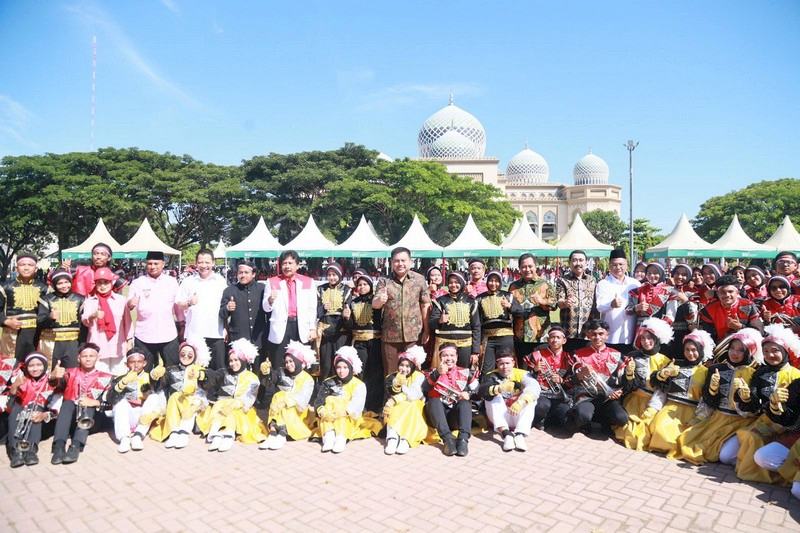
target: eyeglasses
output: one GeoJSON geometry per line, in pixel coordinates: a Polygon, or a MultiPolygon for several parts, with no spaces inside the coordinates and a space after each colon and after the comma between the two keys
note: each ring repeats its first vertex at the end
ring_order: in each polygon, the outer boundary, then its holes
{"type": "Polygon", "coordinates": [[[793,260],[780,260],[776,261],[776,264],[785,265],[790,265],[797,264],[797,262],[793,260]]]}

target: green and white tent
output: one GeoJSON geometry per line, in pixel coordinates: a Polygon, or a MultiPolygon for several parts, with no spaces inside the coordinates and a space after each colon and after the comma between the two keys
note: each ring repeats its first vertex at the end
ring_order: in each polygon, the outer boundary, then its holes
{"type": "Polygon", "coordinates": [[[388,257],[389,253],[389,249],[387,245],[383,243],[374,231],[374,229],[362,214],[358,226],[348,238],[336,247],[333,255],[336,257],[357,258],[371,258],[388,257]]]}
{"type": "Polygon", "coordinates": [[[91,251],[93,246],[98,243],[104,243],[110,246],[114,252],[120,248],[118,241],[111,236],[104,223],[102,218],[99,218],[96,227],[87,239],[78,245],[61,251],[62,259],[85,259],[91,257],[91,251]]]}
{"type": "Polygon", "coordinates": [[[307,223],[298,235],[283,247],[285,250],[295,250],[300,255],[304,257],[329,257],[335,254],[336,244],[325,237],[319,229],[314,220],[313,215],[309,215],[307,223]]]}
{"type": "Polygon", "coordinates": [[[663,258],[708,257],[709,250],[711,249],[711,245],[696,233],[690,224],[686,215],[682,214],[671,233],[662,241],[656,245],[645,250],[645,258],[663,258]]]}
{"type": "Polygon", "coordinates": [[[501,255],[500,247],[492,243],[481,233],[470,214],[461,232],[452,243],[444,248],[443,253],[444,257],[496,257],[501,255]]]}
{"type": "Polygon", "coordinates": [[[175,255],[180,256],[181,252],[169,246],[159,239],[153,230],[147,218],[145,218],[136,232],[128,241],[119,247],[119,250],[114,249],[113,257],[117,258],[134,259],[144,259],[149,251],[160,251],[168,255],[175,255]]]}
{"type": "Polygon", "coordinates": [[[773,235],[763,244],[774,248],[776,252],[784,251],[792,251],[796,253],[800,253],[800,235],[787,214],[781,224],[773,235]]]}
{"type": "Polygon", "coordinates": [[[711,249],[706,256],[716,258],[720,257],[731,258],[760,258],[773,257],[777,250],[773,247],[758,243],[749,237],[743,230],[736,214],[734,214],[733,218],[726,232],[716,241],[711,245],[711,249]]]}
{"type": "Polygon", "coordinates": [[[539,257],[550,257],[555,255],[555,247],[545,242],[534,233],[527,221],[523,218],[515,223],[515,231],[511,232],[509,237],[501,243],[502,256],[507,257],[515,257],[525,253],[529,253],[539,257]]]}
{"type": "Polygon", "coordinates": [[[228,247],[225,251],[225,258],[274,258],[280,255],[282,247],[278,240],[271,233],[267,227],[263,218],[264,217],[260,217],[253,231],[243,240],[235,245],[228,247]]]}
{"type": "Polygon", "coordinates": [[[607,256],[613,247],[603,243],[594,237],[585,225],[579,213],[577,213],[572,224],[564,235],[558,242],[555,247],[555,251],[552,255],[556,257],[567,257],[573,250],[583,250],[589,257],[596,257],[607,256]]]}
{"type": "Polygon", "coordinates": [[[443,248],[431,240],[418,218],[415,214],[411,225],[402,238],[389,248],[404,247],[412,251],[412,256],[416,258],[437,258],[442,257],[443,248]]]}

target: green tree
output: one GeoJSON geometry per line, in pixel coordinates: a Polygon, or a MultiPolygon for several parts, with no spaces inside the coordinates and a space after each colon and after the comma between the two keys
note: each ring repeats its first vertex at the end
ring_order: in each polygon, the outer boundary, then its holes
{"type": "Polygon", "coordinates": [[[620,246],[625,236],[627,226],[615,212],[596,209],[580,215],[581,216],[587,228],[597,239],[603,243],[616,247],[620,246]]]}
{"type": "MultiPolygon", "coordinates": [[[[646,249],[655,245],[662,241],[665,237],[660,233],[660,229],[652,225],[648,218],[638,218],[634,220],[634,248],[638,258],[642,258],[646,249]]],[[[629,255],[629,227],[625,228],[622,246],[629,255]]]]}
{"type": "Polygon", "coordinates": [[[692,224],[699,235],[708,241],[713,242],[723,235],[730,223],[733,215],[737,214],[745,232],[756,241],[763,242],[773,234],[786,214],[794,215],[800,212],[800,180],[792,178],[784,178],[778,180],[755,183],[744,188],[721,196],[712,197],[702,204],[697,216],[693,219],[692,224]]]}

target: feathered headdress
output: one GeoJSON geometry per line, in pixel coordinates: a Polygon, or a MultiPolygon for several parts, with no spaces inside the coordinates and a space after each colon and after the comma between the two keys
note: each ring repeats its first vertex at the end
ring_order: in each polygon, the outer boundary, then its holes
{"type": "Polygon", "coordinates": [[[800,356],[800,338],[789,329],[781,324],[771,324],[764,328],[766,336],[763,340],[763,343],[770,342],[774,343],[782,347],[787,353],[789,361],[795,362],[800,356]]]}
{"type": "Polygon", "coordinates": [[[195,353],[195,357],[194,364],[197,364],[207,368],[210,363],[211,355],[207,345],[203,339],[191,338],[187,338],[179,349],[186,345],[190,346],[195,353]]]}
{"type": "Polygon", "coordinates": [[[241,338],[231,343],[229,354],[247,362],[248,364],[252,364],[255,359],[258,355],[258,348],[250,341],[244,338],[241,338]]]}
{"type": "Polygon", "coordinates": [[[286,353],[291,355],[300,361],[304,368],[308,368],[316,362],[316,353],[312,347],[305,345],[298,341],[293,341],[289,342],[285,350],[286,353]]]}
{"type": "Polygon", "coordinates": [[[634,344],[639,348],[639,337],[643,331],[647,331],[654,335],[662,346],[664,346],[670,342],[674,336],[674,332],[672,326],[662,319],[651,317],[643,321],[636,334],[634,344]]]}
{"type": "Polygon", "coordinates": [[[700,329],[696,329],[685,336],[682,342],[693,341],[698,345],[700,349],[702,357],[702,361],[706,361],[712,358],[714,354],[715,343],[712,337],[707,331],[700,329]]]}
{"type": "Polygon", "coordinates": [[[414,345],[398,355],[398,359],[405,359],[411,362],[416,368],[416,369],[420,369],[427,357],[427,355],[423,347],[416,345],[414,345]]]}
{"type": "Polygon", "coordinates": [[[334,366],[340,359],[346,362],[351,366],[354,376],[362,373],[362,363],[355,348],[351,346],[345,345],[337,350],[334,360],[334,366]]]}

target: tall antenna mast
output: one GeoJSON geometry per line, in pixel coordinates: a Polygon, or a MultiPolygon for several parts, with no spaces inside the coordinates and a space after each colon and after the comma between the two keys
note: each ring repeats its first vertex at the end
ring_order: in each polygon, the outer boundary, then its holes
{"type": "Polygon", "coordinates": [[[95,35],[92,40],[92,66],[91,89],[91,110],[90,133],[90,150],[95,151],[95,126],[96,104],[96,70],[97,48],[97,40],[95,35]]]}

